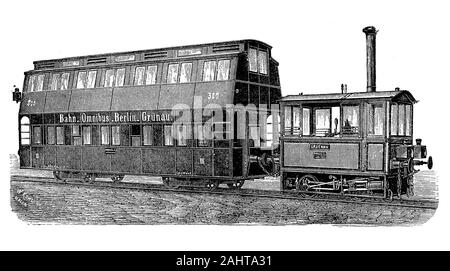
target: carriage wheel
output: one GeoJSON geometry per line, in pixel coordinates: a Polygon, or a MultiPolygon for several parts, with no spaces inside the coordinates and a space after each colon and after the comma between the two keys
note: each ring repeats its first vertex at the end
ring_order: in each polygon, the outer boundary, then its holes
{"type": "Polygon", "coordinates": [[[91,173],[86,173],[83,178],[83,181],[87,183],[92,183],[94,182],[96,178],[95,174],[91,173]]]}
{"type": "Polygon", "coordinates": [[[296,180],[296,188],[297,192],[308,191],[310,183],[318,182],[318,178],[313,175],[308,174],[301,177],[301,178],[296,180]]]}
{"type": "Polygon", "coordinates": [[[164,177],[162,178],[163,182],[163,185],[167,188],[176,189],[180,187],[180,185],[174,185],[174,183],[172,178],[164,177]]]}
{"type": "Polygon", "coordinates": [[[227,186],[230,188],[236,189],[240,189],[244,184],[245,181],[243,180],[238,180],[232,183],[228,183],[227,186]]]}
{"type": "Polygon", "coordinates": [[[55,180],[57,181],[61,181],[66,182],[67,180],[67,179],[63,177],[64,172],[60,171],[53,171],[53,175],[55,180]]]}
{"type": "Polygon", "coordinates": [[[123,180],[124,176],[125,175],[115,175],[111,177],[111,180],[114,182],[119,182],[123,180]]]}
{"type": "Polygon", "coordinates": [[[220,183],[219,180],[211,180],[207,181],[207,182],[205,186],[208,190],[212,191],[217,189],[220,183]]]}

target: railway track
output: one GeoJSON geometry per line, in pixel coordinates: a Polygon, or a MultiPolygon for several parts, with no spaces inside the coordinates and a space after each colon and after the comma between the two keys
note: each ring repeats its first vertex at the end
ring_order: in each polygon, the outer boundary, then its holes
{"type": "Polygon", "coordinates": [[[206,188],[194,187],[173,188],[167,187],[162,184],[146,183],[99,181],[85,182],[81,180],[73,179],[65,181],[60,181],[53,178],[45,177],[11,175],[11,182],[30,182],[59,185],[73,185],[100,188],[127,189],[168,192],[185,193],[199,193],[219,195],[234,195],[250,197],[270,198],[296,200],[319,201],[342,203],[356,203],[372,205],[388,206],[392,206],[408,208],[431,209],[437,209],[438,205],[438,201],[432,200],[396,199],[390,200],[378,198],[360,197],[345,196],[337,194],[299,194],[295,192],[287,191],[260,190],[254,189],[236,189],[218,188],[212,191],[206,188]]]}

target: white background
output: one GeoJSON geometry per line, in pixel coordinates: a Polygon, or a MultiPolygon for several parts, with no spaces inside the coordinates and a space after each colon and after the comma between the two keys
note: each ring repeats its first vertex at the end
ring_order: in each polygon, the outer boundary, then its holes
{"type": "Polygon", "coordinates": [[[0,54],[1,124],[0,133],[1,151],[0,212],[0,249],[129,250],[281,250],[410,250],[449,249],[449,191],[447,165],[449,126],[449,51],[450,46],[448,29],[450,5],[445,1],[314,1],[306,3],[298,1],[157,1],[24,1],[0,1],[0,54]],[[349,92],[365,91],[366,81],[365,58],[365,37],[361,29],[372,24],[379,30],[377,37],[377,90],[392,90],[396,87],[410,90],[419,102],[415,108],[414,137],[421,137],[435,160],[435,166],[440,182],[440,205],[434,217],[423,226],[409,227],[340,227],[323,225],[296,226],[94,226],[28,225],[17,218],[10,208],[9,175],[9,154],[18,152],[17,121],[18,105],[12,102],[10,92],[15,84],[22,88],[23,72],[33,68],[33,61],[82,55],[144,49],[242,39],[258,39],[273,46],[272,56],[280,63],[281,86],[283,94],[340,92],[340,83],[347,83],[349,92]]]}

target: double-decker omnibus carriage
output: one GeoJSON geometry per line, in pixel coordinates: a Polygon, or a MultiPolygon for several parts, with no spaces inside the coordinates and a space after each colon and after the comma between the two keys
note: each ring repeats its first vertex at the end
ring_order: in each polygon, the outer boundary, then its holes
{"type": "Polygon", "coordinates": [[[224,181],[231,187],[241,187],[244,180],[266,176],[275,166],[265,167],[270,159],[277,133],[266,139],[261,133],[266,132],[266,120],[271,125],[270,107],[281,97],[277,62],[271,57],[271,47],[263,42],[252,40],[235,41],[120,53],[105,54],[34,62],[34,70],[26,72],[19,114],[20,168],[52,170],[57,178],[62,179],[74,176],[91,180],[97,177],[109,177],[118,182],[127,174],[162,176],[165,184],[204,185],[214,188],[224,181]],[[259,121],[249,123],[249,112],[240,120],[238,110],[231,105],[251,106],[259,121]],[[246,128],[241,137],[237,135],[239,122],[244,122],[246,128]],[[182,105],[180,110],[173,110],[176,105],[182,105]]]}

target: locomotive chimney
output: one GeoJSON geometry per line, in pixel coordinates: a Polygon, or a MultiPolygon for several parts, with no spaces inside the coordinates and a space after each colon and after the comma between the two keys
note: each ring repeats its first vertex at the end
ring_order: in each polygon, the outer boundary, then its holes
{"type": "Polygon", "coordinates": [[[376,37],[377,31],[374,26],[368,26],[362,30],[366,35],[366,58],[367,80],[367,92],[376,92],[376,37]]]}

